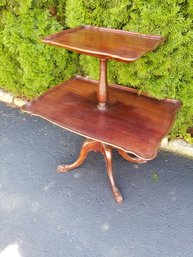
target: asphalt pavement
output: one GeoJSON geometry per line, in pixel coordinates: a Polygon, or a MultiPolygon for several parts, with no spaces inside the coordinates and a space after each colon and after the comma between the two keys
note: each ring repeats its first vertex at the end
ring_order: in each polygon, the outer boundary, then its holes
{"type": "Polygon", "coordinates": [[[117,184],[124,197],[124,201],[122,205],[117,204],[113,199],[105,170],[105,163],[101,154],[92,152],[88,155],[86,162],[78,168],[65,174],[57,174],[56,165],[73,162],[77,157],[84,138],[62,129],[40,118],[26,114],[0,103],[0,257],[96,257],[193,257],[193,160],[166,152],[159,152],[156,159],[145,164],[134,164],[126,161],[114,150],[113,155],[113,166],[117,184]],[[11,248],[15,255],[5,255],[11,248]]]}

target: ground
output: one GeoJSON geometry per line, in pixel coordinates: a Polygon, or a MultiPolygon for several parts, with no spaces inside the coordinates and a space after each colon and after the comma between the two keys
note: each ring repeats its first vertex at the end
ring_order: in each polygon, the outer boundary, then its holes
{"type": "Polygon", "coordinates": [[[95,153],[90,153],[86,161],[80,168],[65,174],[57,174],[56,169],[57,165],[74,161],[79,152],[84,138],[62,129],[42,119],[22,113],[17,109],[10,108],[0,103],[0,257],[4,255],[6,247],[15,245],[18,255],[12,256],[31,257],[148,257],[193,257],[193,160],[165,152],[159,152],[156,159],[146,164],[132,164],[122,159],[117,152],[113,152],[114,156],[113,166],[117,183],[124,197],[124,202],[121,206],[114,202],[105,171],[105,163],[101,154],[95,153]]]}

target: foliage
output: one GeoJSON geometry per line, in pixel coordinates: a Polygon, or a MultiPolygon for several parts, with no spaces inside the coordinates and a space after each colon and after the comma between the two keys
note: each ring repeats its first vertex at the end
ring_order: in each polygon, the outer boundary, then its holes
{"type": "Polygon", "coordinates": [[[41,43],[40,39],[43,35],[47,35],[62,30],[62,26],[56,18],[51,15],[50,11],[56,15],[54,4],[57,6],[57,2],[52,0],[50,1],[42,1],[38,0],[34,1],[30,0],[9,0],[7,1],[1,2],[0,15],[0,68],[0,85],[4,88],[18,95],[32,98],[44,91],[56,83],[73,75],[76,71],[76,66],[77,56],[64,50],[48,46],[41,43]]]}
{"type": "Polygon", "coordinates": [[[145,1],[141,0],[58,0],[0,0],[0,83],[1,87],[13,92],[18,95],[25,96],[32,98],[58,82],[71,76],[78,71],[93,78],[98,79],[98,61],[96,58],[83,55],[79,57],[75,54],[64,50],[44,45],[39,41],[42,36],[54,33],[68,27],[73,27],[85,24],[122,29],[143,33],[163,35],[166,37],[166,41],[156,50],[135,62],[130,64],[126,64],[113,61],[109,61],[108,66],[108,81],[138,88],[140,91],[144,91],[149,93],[156,98],[174,98],[179,99],[183,102],[183,106],[179,114],[173,130],[172,131],[172,136],[184,137],[190,139],[186,131],[188,127],[193,127],[193,50],[193,0],[149,0],[145,1]]]}

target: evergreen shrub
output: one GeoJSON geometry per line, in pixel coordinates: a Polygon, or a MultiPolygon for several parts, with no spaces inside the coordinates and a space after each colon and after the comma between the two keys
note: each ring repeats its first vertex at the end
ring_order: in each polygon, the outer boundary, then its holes
{"type": "Polygon", "coordinates": [[[77,55],[64,50],[45,45],[40,40],[43,36],[57,32],[63,29],[65,17],[59,16],[63,9],[65,10],[65,2],[60,1],[60,5],[57,1],[51,0],[46,1],[36,0],[37,1],[27,0],[1,0],[0,5],[0,83],[1,87],[19,96],[25,96],[29,98],[33,98],[46,90],[51,86],[72,76],[76,71],[77,55]]]}
{"type": "Polygon", "coordinates": [[[193,0],[148,0],[146,1],[140,0],[39,0],[0,0],[0,87],[4,88],[18,95],[32,98],[44,91],[51,86],[70,77],[77,72],[81,73],[95,79],[98,79],[98,59],[93,57],[82,55],[79,56],[66,50],[44,45],[40,42],[40,38],[45,35],[51,34],[66,28],[70,28],[85,24],[114,28],[150,34],[162,35],[166,37],[166,41],[157,49],[135,62],[130,64],[121,63],[114,61],[109,61],[108,66],[108,78],[109,82],[117,83],[122,85],[135,87],[142,92],[144,91],[159,99],[164,98],[175,98],[183,101],[183,106],[178,115],[177,120],[171,134],[173,136],[183,137],[190,141],[190,136],[186,131],[188,127],[193,127],[193,5],[193,0]]]}

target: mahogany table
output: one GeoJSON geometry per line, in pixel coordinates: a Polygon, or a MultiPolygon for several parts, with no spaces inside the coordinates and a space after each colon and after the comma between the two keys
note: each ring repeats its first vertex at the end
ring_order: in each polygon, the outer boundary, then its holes
{"type": "Polygon", "coordinates": [[[121,156],[125,159],[131,162],[143,163],[156,157],[160,143],[163,138],[169,131],[175,119],[176,113],[181,105],[179,101],[172,99],[157,100],[146,94],[139,95],[135,89],[107,83],[107,59],[113,59],[124,62],[133,62],[148,52],[153,50],[164,41],[164,37],[158,36],[148,35],[119,30],[87,26],[80,27],[66,30],[56,34],[46,37],[42,41],[49,44],[65,48],[69,50],[94,56],[100,58],[100,75],[99,82],[80,76],[76,76],[71,79],[52,88],[36,99],[24,105],[22,109],[27,112],[34,114],[77,134],[84,136],[86,140],[83,145],[78,158],[74,163],[67,165],[58,165],[58,172],[66,172],[77,167],[82,164],[86,157],[88,152],[93,150],[101,152],[106,160],[107,172],[115,200],[120,203],[124,200],[114,181],[112,166],[112,148],[116,148],[121,156]]]}

